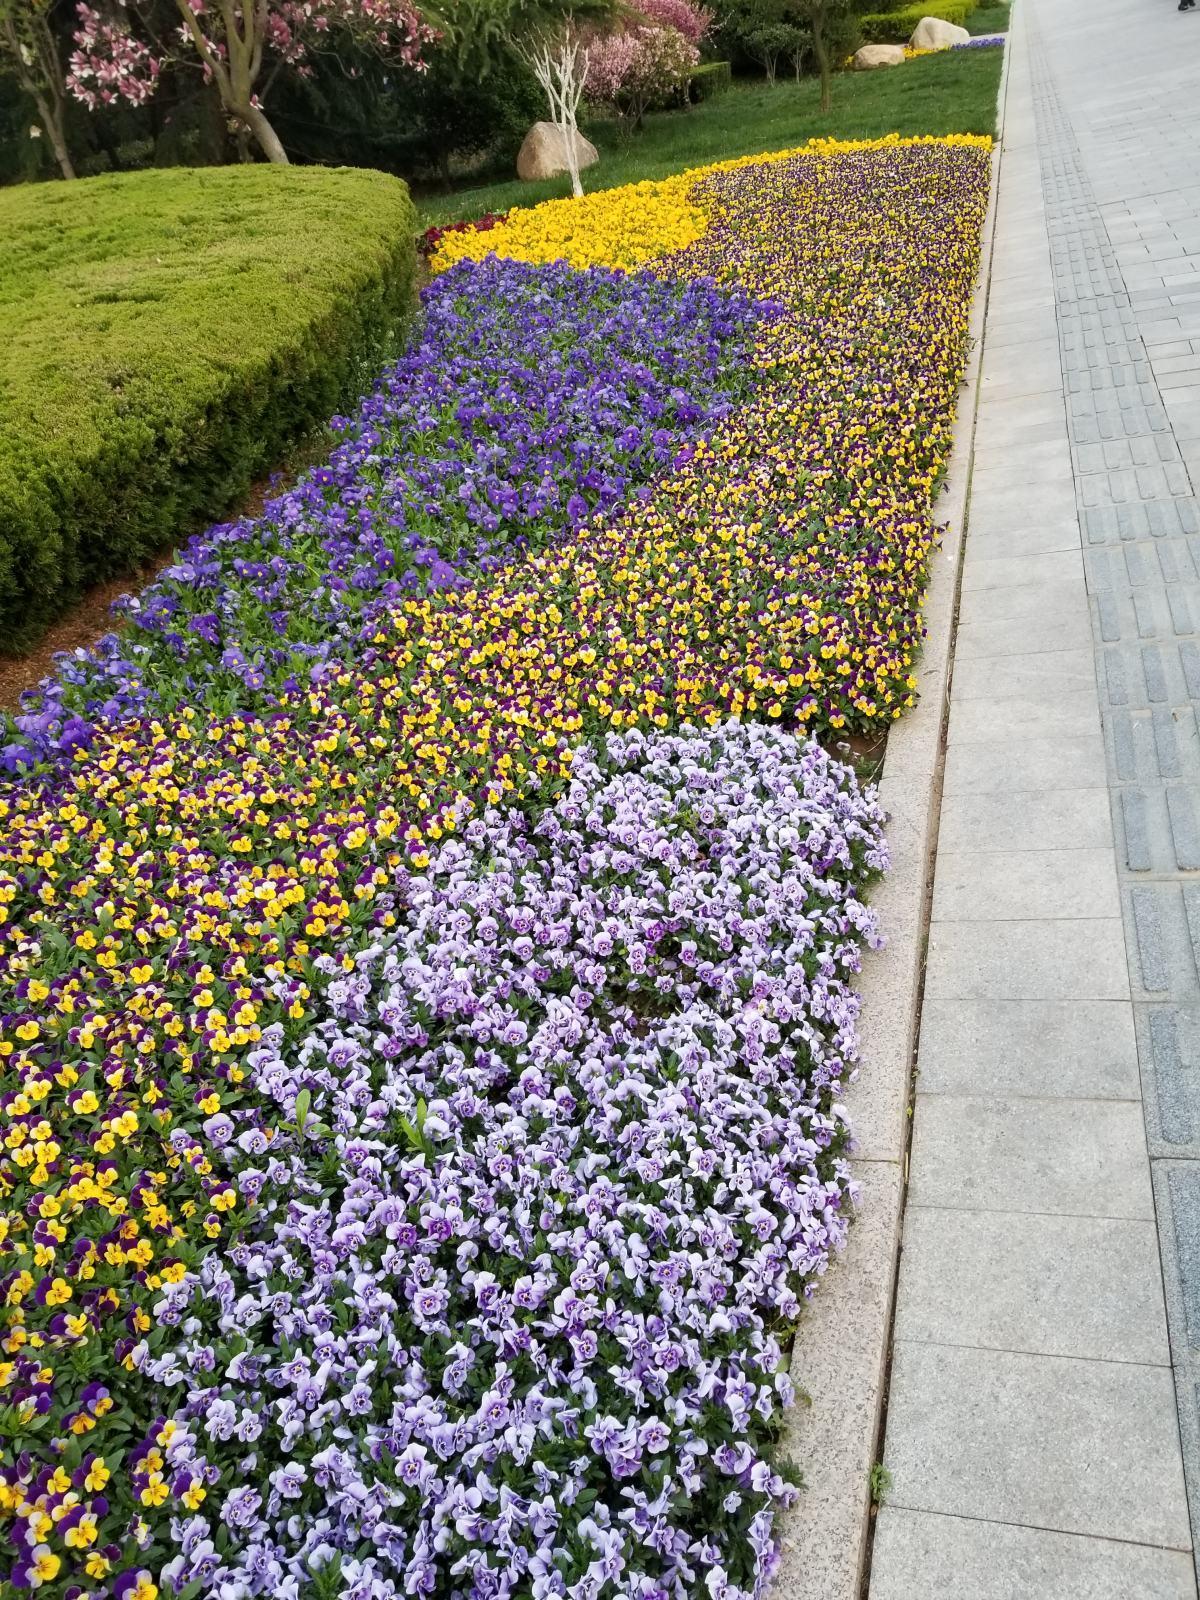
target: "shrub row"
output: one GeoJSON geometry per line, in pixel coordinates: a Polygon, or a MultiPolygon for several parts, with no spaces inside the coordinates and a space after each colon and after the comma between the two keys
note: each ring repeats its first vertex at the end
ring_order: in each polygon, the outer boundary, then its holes
{"type": "Polygon", "coordinates": [[[700,102],[726,92],[732,86],[732,73],[730,61],[711,61],[702,63],[693,69],[689,79],[688,98],[693,102],[700,102]]]}
{"type": "Polygon", "coordinates": [[[364,368],[391,346],[410,313],[415,281],[414,213],[403,185],[378,172],[256,169],[150,171],[67,186],[31,186],[0,197],[0,222],[8,245],[0,269],[0,339],[7,352],[0,397],[0,642],[11,651],[32,643],[90,582],[129,569],[241,496],[291,444],[361,389],[364,368]]]}
{"type": "Polygon", "coordinates": [[[923,17],[935,17],[962,27],[975,8],[978,0],[929,0],[929,3],[908,5],[898,10],[864,14],[860,23],[862,38],[869,43],[906,43],[923,17]]]}

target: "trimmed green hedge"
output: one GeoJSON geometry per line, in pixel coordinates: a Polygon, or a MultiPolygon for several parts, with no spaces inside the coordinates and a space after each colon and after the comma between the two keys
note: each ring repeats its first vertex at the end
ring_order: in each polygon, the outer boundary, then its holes
{"type": "Polygon", "coordinates": [[[24,649],[90,582],[125,571],[225,511],[275,465],[290,443],[355,398],[404,329],[415,299],[415,214],[403,184],[379,172],[250,166],[224,169],[171,169],[17,188],[0,193],[0,350],[0,650],[24,649]]]}
{"type": "Polygon", "coordinates": [[[713,61],[700,64],[692,70],[689,80],[689,98],[696,103],[707,100],[728,90],[732,84],[731,62],[727,61],[713,61]]]}
{"type": "Polygon", "coordinates": [[[918,23],[925,17],[935,17],[960,26],[965,25],[966,19],[976,8],[978,0],[932,0],[927,4],[909,4],[899,10],[865,14],[860,19],[860,27],[864,43],[907,43],[918,23]]]}

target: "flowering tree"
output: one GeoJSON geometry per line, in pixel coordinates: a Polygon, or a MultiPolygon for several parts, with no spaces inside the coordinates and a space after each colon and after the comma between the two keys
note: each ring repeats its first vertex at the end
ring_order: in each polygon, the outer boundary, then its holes
{"type": "Polygon", "coordinates": [[[75,174],[66,141],[64,125],[66,86],[56,41],[49,20],[49,0],[0,0],[0,71],[9,70],[34,102],[40,126],[50,144],[63,178],[73,178],[75,174]]]}
{"type": "Polygon", "coordinates": [[[637,0],[636,11],[648,22],[657,26],[673,28],[692,44],[698,47],[711,28],[714,18],[712,12],[687,0],[637,0]]]}
{"type": "Polygon", "coordinates": [[[707,14],[687,4],[687,0],[647,0],[642,16],[619,30],[599,35],[591,42],[586,87],[590,99],[611,105],[632,129],[640,126],[647,108],[667,103],[681,94],[690,74],[700,59],[695,40],[703,36],[710,20],[707,14]],[[655,12],[685,14],[689,35],[672,22],[659,22],[655,12]]]}
{"type": "MultiPolygon", "coordinates": [[[[179,23],[176,44],[199,61],[207,78],[216,84],[226,115],[252,135],[269,162],[287,163],[287,155],[264,111],[261,99],[280,70],[290,68],[304,75],[309,54],[332,30],[343,29],[370,43],[401,64],[420,67],[423,47],[437,35],[412,0],[173,0],[179,23]]],[[[75,45],[66,82],[69,92],[91,108],[124,100],[138,106],[154,93],[162,67],[175,47],[137,34],[124,0],[116,0],[117,9],[107,18],[83,2],[78,5],[75,45]]]]}

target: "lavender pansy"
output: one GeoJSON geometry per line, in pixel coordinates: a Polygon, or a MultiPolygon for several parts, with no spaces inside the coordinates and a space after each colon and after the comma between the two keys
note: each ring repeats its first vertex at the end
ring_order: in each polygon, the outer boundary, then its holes
{"type": "Polygon", "coordinates": [[[818,746],[779,731],[733,724],[670,736],[627,733],[579,754],[564,794],[533,823],[518,809],[482,813],[401,885],[407,913],[398,935],[324,968],[324,1013],[298,1048],[273,1035],[252,1058],[255,1091],[291,1119],[303,1095],[330,1135],[280,1152],[253,1231],[165,1292],[157,1332],[135,1355],[141,1376],[176,1396],[163,1467],[178,1502],[167,1581],[223,1597],[321,1581],[345,1596],[746,1597],[760,1592],[773,1567],[772,1518],[791,1492],[770,1448],[791,1392],[785,1334],[846,1231],[852,1194],[838,1093],[854,1067],[858,952],[876,933],[860,888],[887,863],[877,803],[818,746]]]}

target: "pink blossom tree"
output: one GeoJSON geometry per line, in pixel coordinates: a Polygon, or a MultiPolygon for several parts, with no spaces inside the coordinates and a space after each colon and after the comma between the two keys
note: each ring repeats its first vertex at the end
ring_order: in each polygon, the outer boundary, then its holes
{"type": "Polygon", "coordinates": [[[671,102],[682,94],[690,74],[700,60],[696,41],[702,37],[711,19],[708,14],[682,0],[639,0],[638,13],[616,30],[600,33],[590,40],[585,91],[590,100],[610,105],[630,129],[639,128],[648,109],[671,102]],[[683,16],[688,34],[673,22],[660,21],[655,12],[683,16]]]}
{"type": "Polygon", "coordinates": [[[262,99],[279,72],[289,68],[304,76],[308,57],[330,33],[341,28],[374,45],[400,65],[421,68],[423,47],[438,36],[412,0],[172,0],[179,24],[174,43],[143,36],[124,0],[116,0],[116,9],[105,17],[85,3],[78,4],[75,44],[66,79],[68,91],[91,108],[124,100],[138,106],[153,94],[165,62],[178,53],[197,59],[207,79],[216,84],[224,111],[235,124],[247,129],[269,162],[287,164],[288,157],[263,108],[262,99]]]}
{"type": "Polygon", "coordinates": [[[634,9],[646,22],[661,27],[672,27],[694,46],[699,46],[711,28],[714,20],[713,13],[701,6],[693,4],[691,0],[634,0],[634,9]]]}

